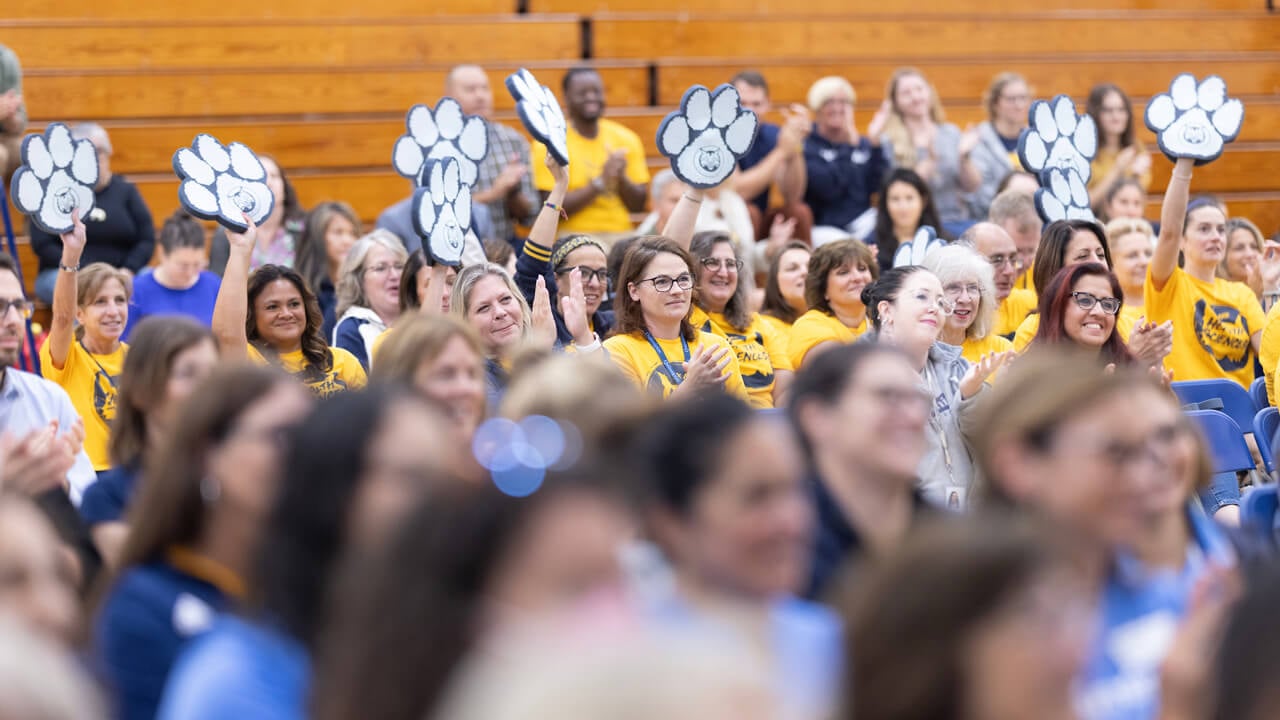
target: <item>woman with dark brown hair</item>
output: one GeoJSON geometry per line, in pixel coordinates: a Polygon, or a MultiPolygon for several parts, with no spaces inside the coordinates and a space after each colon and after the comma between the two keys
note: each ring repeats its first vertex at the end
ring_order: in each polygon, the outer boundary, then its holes
{"type": "Polygon", "coordinates": [[[616,317],[615,334],[603,343],[612,361],[640,388],[668,397],[677,393],[683,395],[710,387],[721,387],[746,399],[746,391],[736,359],[727,341],[718,335],[697,330],[689,320],[693,309],[692,294],[697,275],[696,263],[688,251],[672,240],[661,236],[649,236],[636,241],[628,250],[621,270],[615,302],[616,317]]]}
{"type": "Polygon", "coordinates": [[[805,298],[805,284],[812,250],[807,244],[797,241],[791,241],[771,261],[764,289],[764,299],[760,314],[761,318],[779,330],[789,333],[794,323],[808,308],[805,298]]]}
{"type": "Polygon", "coordinates": [[[323,318],[316,298],[297,271],[278,265],[264,265],[250,275],[249,268],[258,230],[248,219],[249,227],[245,234],[228,233],[231,249],[213,314],[213,329],[224,358],[230,360],[250,359],[254,362],[279,366],[300,380],[320,397],[364,386],[367,382],[366,375],[358,360],[347,351],[329,347],[320,333],[323,318]]]}
{"type": "Polygon", "coordinates": [[[1097,353],[1103,365],[1125,365],[1135,362],[1120,336],[1118,328],[1118,317],[1123,306],[1123,291],[1114,273],[1099,263],[1077,263],[1063,268],[1049,283],[1041,293],[1039,313],[1041,321],[1031,347],[1050,347],[1069,344],[1082,351],[1097,353]]]}
{"type": "Polygon", "coordinates": [[[94,542],[108,567],[116,565],[129,531],[124,517],[133,498],[139,475],[151,456],[157,453],[179,419],[179,406],[217,365],[217,349],[212,332],[192,319],[178,316],[148,318],[136,328],[133,345],[142,352],[127,355],[120,381],[119,403],[109,443],[112,468],[99,474],[97,480],[85,491],[80,508],[81,516],[92,534],[94,542]]]}
{"type": "Polygon", "coordinates": [[[814,251],[810,258],[808,273],[805,283],[805,298],[809,309],[795,321],[789,343],[789,353],[793,369],[799,370],[810,357],[830,346],[851,343],[868,330],[867,309],[862,300],[862,290],[879,278],[880,270],[874,254],[866,244],[852,238],[825,244],[814,251]]]}
{"type": "Polygon", "coordinates": [[[126,519],[131,528],[119,560],[119,572],[108,586],[92,632],[92,655],[114,696],[115,718],[154,718],[170,668],[187,641],[209,628],[216,614],[244,598],[245,577],[274,492],[282,454],[280,439],[287,428],[299,420],[309,404],[308,396],[291,378],[270,369],[242,365],[215,371],[189,397],[179,421],[159,451],[150,457],[139,493],[126,519]]]}
{"type": "Polygon", "coordinates": [[[1135,132],[1135,120],[1131,101],[1121,88],[1111,83],[1102,83],[1091,88],[1086,104],[1086,112],[1096,125],[1098,148],[1092,163],[1089,187],[1092,205],[1098,206],[1113,185],[1126,180],[1136,181],[1144,194],[1151,183],[1151,155],[1135,132]]]}

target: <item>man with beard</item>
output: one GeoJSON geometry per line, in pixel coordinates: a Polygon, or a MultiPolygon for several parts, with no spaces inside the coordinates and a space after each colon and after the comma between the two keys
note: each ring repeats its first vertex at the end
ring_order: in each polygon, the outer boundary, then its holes
{"type": "MultiPolygon", "coordinates": [[[[563,81],[563,94],[568,112],[567,140],[570,178],[569,188],[563,204],[568,220],[559,224],[561,234],[586,233],[626,233],[634,229],[629,214],[643,210],[650,178],[646,164],[643,144],[635,133],[618,123],[603,118],[605,106],[605,93],[601,76],[592,67],[578,67],[568,70],[563,81]]],[[[536,142],[531,150],[534,183],[545,199],[554,184],[551,174],[545,165],[546,148],[536,142]]]]}

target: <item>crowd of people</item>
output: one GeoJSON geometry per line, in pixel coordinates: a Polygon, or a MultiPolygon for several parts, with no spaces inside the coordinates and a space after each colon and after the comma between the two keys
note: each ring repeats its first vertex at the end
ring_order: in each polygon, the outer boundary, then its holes
{"type": "MultiPolygon", "coordinates": [[[[95,123],[73,129],[99,152],[97,208],[62,235],[30,234],[41,269],[28,298],[15,259],[0,253],[0,639],[0,715],[16,718],[596,719],[1267,718],[1280,645],[1270,614],[1280,598],[1273,543],[1239,528],[1238,504],[1254,478],[1214,475],[1206,443],[1169,389],[1176,379],[1272,380],[1280,359],[1280,245],[1211,196],[1192,197],[1193,159],[1176,159],[1156,225],[1143,217],[1155,158],[1135,136],[1135,109],[1120,87],[1100,84],[1087,99],[1100,135],[1090,195],[1098,220],[1042,221],[1016,151],[1034,90],[1014,72],[995,77],[984,100],[989,120],[964,130],[948,122],[929,78],[909,67],[892,73],[883,105],[860,133],[851,83],[827,76],[759,133],[732,176],[715,189],[690,188],[668,171],[650,179],[640,138],[606,114],[603,78],[587,66],[563,76],[570,165],[494,121],[473,197],[480,240],[456,268],[435,261],[400,200],[369,231],[341,198],[303,208],[284,168],[263,156],[275,211],[243,232],[215,231],[179,210],[156,230],[135,186],[110,170],[111,138],[95,123]],[[920,264],[894,267],[894,252],[928,225],[945,241],[920,264]],[[26,326],[40,300],[52,315],[38,348],[26,347],[26,326]],[[19,367],[36,355],[40,375],[19,367]]],[[[444,89],[469,114],[492,118],[493,92],[482,67],[455,67],[444,89]]],[[[0,85],[0,173],[26,120],[20,96],[0,85]]],[[[772,118],[766,78],[748,71],[731,78],[745,107],[772,118]]],[[[16,62],[0,48],[0,82],[16,62]]]]}

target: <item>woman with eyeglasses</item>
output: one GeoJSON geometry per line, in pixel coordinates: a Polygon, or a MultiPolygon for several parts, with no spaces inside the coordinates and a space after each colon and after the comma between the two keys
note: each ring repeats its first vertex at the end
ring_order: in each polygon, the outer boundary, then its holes
{"type": "Polygon", "coordinates": [[[1024,78],[1016,73],[1004,72],[993,78],[983,97],[983,104],[989,119],[978,126],[979,141],[970,154],[971,163],[980,176],[981,182],[968,198],[970,217],[985,219],[1002,180],[1019,166],[1016,152],[1020,133],[1028,125],[1028,112],[1031,102],[1031,92],[1024,78]]]}
{"type": "Polygon", "coordinates": [[[615,334],[603,343],[609,358],[641,389],[666,397],[677,395],[684,397],[706,388],[720,387],[745,399],[747,395],[736,357],[727,341],[718,335],[698,330],[690,320],[697,265],[692,255],[673,240],[662,236],[651,236],[635,241],[626,253],[619,279],[619,291],[615,297],[616,319],[615,334]]]}
{"type": "Polygon", "coordinates": [[[1012,342],[992,332],[996,306],[992,264],[976,251],[963,245],[952,244],[928,253],[923,266],[939,278],[945,295],[954,305],[954,310],[944,321],[939,338],[941,342],[961,348],[961,356],[972,363],[978,363],[984,355],[1012,351],[1012,342]]]}
{"type": "Polygon", "coordinates": [[[1105,575],[1098,608],[1097,629],[1084,670],[1076,680],[1076,712],[1086,718],[1200,717],[1173,703],[1209,699],[1174,695],[1166,672],[1183,668],[1164,664],[1169,651],[1204,629],[1188,619],[1196,614],[1194,597],[1219,602],[1237,556],[1220,527],[1208,519],[1193,498],[1208,469],[1191,426],[1170,394],[1143,369],[1122,367],[1109,372],[1088,356],[1059,351],[1029,353],[1011,368],[985,402],[974,446],[985,476],[983,506],[1023,513],[1040,522],[1058,523],[1076,534],[1084,548],[1092,544],[1105,575]]]}
{"type": "Polygon", "coordinates": [[[752,405],[759,408],[772,408],[784,395],[793,375],[787,351],[787,337],[777,331],[775,327],[760,320],[759,314],[751,311],[748,286],[739,279],[744,263],[729,235],[718,230],[694,234],[689,249],[699,265],[695,290],[696,300],[690,320],[700,330],[718,335],[726,340],[733,349],[752,405]]]}
{"type": "Polygon", "coordinates": [[[379,229],[361,237],[349,251],[343,261],[337,286],[337,311],[339,318],[334,330],[332,346],[346,350],[355,356],[367,373],[369,369],[374,339],[400,316],[400,281],[408,256],[401,241],[388,231],[379,229]]]}
{"type": "Polygon", "coordinates": [[[1117,278],[1103,265],[1096,263],[1079,263],[1065,267],[1050,282],[1041,294],[1039,311],[1041,322],[1031,347],[1052,347],[1065,343],[1073,345],[1086,353],[1097,354],[1104,365],[1128,365],[1135,361],[1118,333],[1117,319],[1123,304],[1123,294],[1117,278]]]}
{"type": "Polygon", "coordinates": [[[131,529],[121,555],[118,575],[109,583],[93,626],[90,657],[113,696],[113,717],[129,720],[154,719],[172,665],[186,644],[209,629],[217,615],[245,598],[245,579],[272,503],[284,452],[284,431],[301,420],[311,402],[305,390],[279,371],[242,364],[214,371],[187,400],[177,424],[148,464],[138,495],[127,517],[131,529]]]}
{"type": "Polygon", "coordinates": [[[316,298],[301,276],[290,268],[272,264],[264,265],[250,274],[249,269],[257,237],[257,227],[250,223],[246,234],[228,233],[230,252],[213,314],[213,329],[224,359],[230,361],[248,359],[256,363],[278,366],[304,383],[315,395],[322,397],[365,386],[368,377],[359,362],[348,350],[329,347],[320,333],[323,317],[316,298]]]}
{"type": "Polygon", "coordinates": [[[788,347],[792,368],[798,370],[819,353],[836,345],[852,343],[868,329],[867,310],[862,298],[863,289],[880,277],[880,270],[873,251],[865,244],[853,238],[828,243],[814,250],[810,257],[804,292],[808,310],[796,320],[792,327],[788,347]]]}
{"type": "Polygon", "coordinates": [[[987,379],[1012,358],[1013,352],[991,353],[972,364],[961,356],[961,348],[938,342],[944,322],[955,311],[955,303],[945,294],[938,278],[922,266],[903,266],[886,271],[877,281],[863,290],[862,297],[877,340],[903,349],[932,400],[926,434],[927,449],[918,466],[918,481],[925,496],[933,503],[963,510],[975,475],[968,447],[968,434],[973,428],[972,418],[977,399],[987,379]]]}
{"type": "MultiPolygon", "coordinates": [[[[104,263],[93,263],[81,269],[81,256],[86,244],[86,229],[77,212],[73,211],[74,230],[62,234],[62,250],[53,295],[51,328],[39,354],[42,375],[65,389],[84,424],[84,449],[96,472],[112,467],[108,449],[110,426],[116,415],[119,380],[129,346],[121,339],[127,324],[132,286],[131,275],[104,263]]],[[[72,500],[78,502],[83,488],[72,488],[72,500]]]]}

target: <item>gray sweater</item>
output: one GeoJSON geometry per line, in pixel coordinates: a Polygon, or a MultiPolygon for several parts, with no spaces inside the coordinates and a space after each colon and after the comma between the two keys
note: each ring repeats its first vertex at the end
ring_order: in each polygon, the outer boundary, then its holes
{"type": "Polygon", "coordinates": [[[926,432],[927,449],[918,466],[919,489],[929,501],[946,508],[952,490],[962,489],[958,494],[961,507],[967,506],[969,493],[974,486],[977,473],[970,448],[969,439],[975,430],[976,409],[986,393],[985,389],[967,399],[960,399],[960,384],[971,364],[961,356],[961,348],[937,342],[930,349],[926,367],[926,376],[932,376],[934,386],[929,388],[924,376],[922,382],[934,397],[934,405],[926,432]],[[944,449],[944,439],[951,460],[949,472],[944,449]]]}

